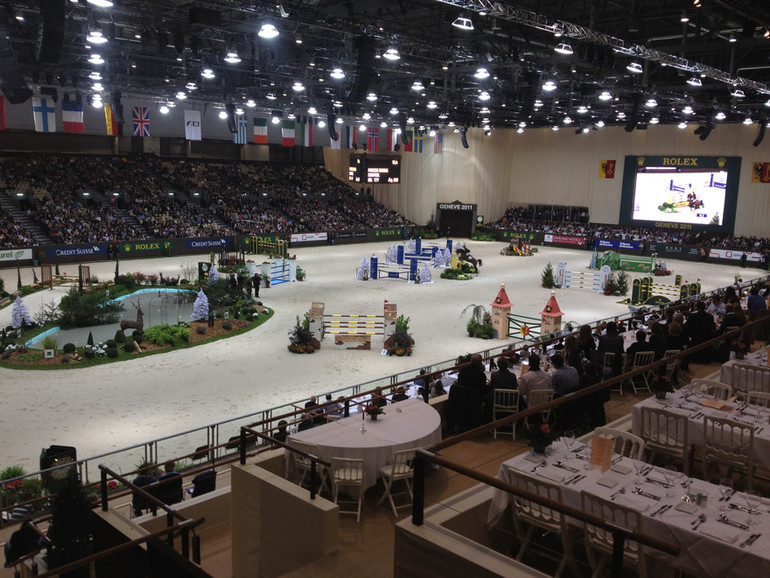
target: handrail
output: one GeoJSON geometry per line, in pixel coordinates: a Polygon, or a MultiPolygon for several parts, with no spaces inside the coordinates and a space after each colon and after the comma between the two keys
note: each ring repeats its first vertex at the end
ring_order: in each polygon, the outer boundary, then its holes
{"type": "Polygon", "coordinates": [[[602,529],[612,534],[614,539],[612,558],[611,576],[618,577],[622,575],[623,559],[623,543],[628,539],[673,556],[679,556],[681,547],[648,534],[624,528],[578,509],[550,499],[472,469],[439,456],[434,452],[418,448],[415,454],[414,467],[412,523],[419,526],[424,524],[425,469],[428,462],[438,465],[487,485],[539,504],[565,515],[602,529]]]}

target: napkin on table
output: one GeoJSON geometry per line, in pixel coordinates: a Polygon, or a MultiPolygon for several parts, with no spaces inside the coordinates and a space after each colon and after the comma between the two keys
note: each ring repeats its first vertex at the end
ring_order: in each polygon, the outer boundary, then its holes
{"type": "Polygon", "coordinates": [[[725,524],[716,522],[714,523],[707,523],[702,525],[699,530],[703,534],[731,544],[735,543],[737,539],[745,533],[747,538],[749,535],[739,529],[731,527],[725,524]]]}
{"type": "Polygon", "coordinates": [[[630,508],[643,513],[650,509],[653,502],[651,499],[643,496],[639,496],[632,493],[618,494],[614,501],[622,506],[630,508]]]}
{"type": "Polygon", "coordinates": [[[565,475],[559,472],[550,469],[544,468],[546,469],[540,469],[537,471],[537,475],[558,483],[563,483],[565,479],[565,475]]]}

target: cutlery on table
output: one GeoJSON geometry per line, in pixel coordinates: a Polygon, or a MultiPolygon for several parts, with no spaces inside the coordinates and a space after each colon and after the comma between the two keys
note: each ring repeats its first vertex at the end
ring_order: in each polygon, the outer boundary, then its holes
{"type": "Polygon", "coordinates": [[[707,520],[705,513],[701,513],[696,519],[691,522],[691,526],[692,525],[694,530],[698,530],[696,529],[707,520]]]}
{"type": "Polygon", "coordinates": [[[567,479],[564,483],[564,485],[568,485],[576,481],[580,476],[580,474],[577,474],[567,479]]]}
{"type": "Polygon", "coordinates": [[[576,468],[567,465],[560,461],[554,462],[554,466],[571,472],[573,473],[577,473],[581,471],[576,468]]]}
{"type": "Polygon", "coordinates": [[[623,487],[621,488],[615,492],[610,496],[610,500],[613,500],[619,495],[625,494],[626,490],[625,487],[623,487]]]}
{"type": "Polygon", "coordinates": [[[672,487],[672,485],[667,482],[650,477],[646,477],[645,480],[648,482],[659,485],[667,489],[672,487]]]}
{"type": "Polygon", "coordinates": [[[578,474],[578,475],[571,479],[568,483],[572,484],[572,483],[576,484],[586,478],[586,475],[582,474],[578,474]]]}
{"type": "Polygon", "coordinates": [[[718,521],[724,524],[739,528],[748,531],[751,526],[729,519],[725,514],[720,514],[718,521]]]}
{"type": "Polygon", "coordinates": [[[761,533],[757,533],[750,537],[747,542],[748,542],[747,545],[750,546],[762,535],[761,533]]]}
{"type": "Polygon", "coordinates": [[[734,490],[729,490],[728,492],[722,495],[722,497],[720,497],[718,501],[722,502],[723,501],[727,501],[731,498],[733,493],[734,493],[734,490]]]}
{"type": "Polygon", "coordinates": [[[740,510],[753,515],[760,515],[761,511],[744,506],[739,504],[731,503],[729,505],[730,509],[736,510],[740,510]]]}
{"type": "Polygon", "coordinates": [[[665,504],[657,509],[651,513],[651,517],[653,517],[661,515],[666,511],[672,507],[673,506],[669,504],[665,504]]]}
{"type": "Polygon", "coordinates": [[[540,468],[545,467],[547,464],[547,460],[544,459],[531,470],[531,472],[535,472],[540,468]]]}
{"type": "Polygon", "coordinates": [[[642,490],[638,485],[633,493],[635,493],[634,494],[643,496],[658,501],[662,500],[661,499],[661,497],[643,490],[642,490]]]}

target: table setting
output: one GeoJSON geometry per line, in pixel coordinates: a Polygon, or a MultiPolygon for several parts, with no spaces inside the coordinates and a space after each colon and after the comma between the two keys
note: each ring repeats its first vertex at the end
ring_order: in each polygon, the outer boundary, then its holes
{"type": "MultiPolygon", "coordinates": [[[[581,491],[587,492],[640,512],[643,519],[643,531],[660,539],[677,544],[681,547],[680,555],[674,558],[650,549],[645,550],[650,559],[664,559],[665,563],[696,576],[711,576],[764,575],[760,568],[770,572],[770,515],[767,501],[754,492],[737,492],[727,479],[718,485],[688,477],[675,469],[656,466],[615,454],[610,459],[607,470],[595,465],[590,446],[578,441],[572,448],[559,440],[553,443],[543,455],[527,452],[501,463],[497,477],[507,482],[513,478],[508,474],[514,469],[531,476],[542,477],[561,486],[564,503],[575,508],[581,508],[581,491]]],[[[502,490],[495,490],[487,518],[488,527],[498,524],[509,509],[510,495],[502,490]]],[[[571,525],[583,525],[578,520],[570,520],[571,525]]]]}

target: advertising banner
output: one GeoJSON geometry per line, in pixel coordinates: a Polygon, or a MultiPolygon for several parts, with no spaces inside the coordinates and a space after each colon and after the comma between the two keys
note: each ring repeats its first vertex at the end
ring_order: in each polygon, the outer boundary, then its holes
{"type": "Polygon", "coordinates": [[[336,239],[346,239],[367,238],[367,230],[356,230],[354,231],[339,231],[334,234],[336,239]]]}
{"type": "Polygon", "coordinates": [[[327,232],[318,232],[316,233],[312,233],[290,234],[290,241],[292,244],[299,243],[312,242],[327,241],[327,232]]]}
{"type": "Polygon", "coordinates": [[[568,236],[545,234],[544,237],[544,242],[549,243],[584,246],[585,243],[585,238],[576,236],[568,236]]]}
{"type": "Polygon", "coordinates": [[[78,257],[102,255],[106,255],[108,251],[108,244],[92,244],[90,245],[55,247],[47,247],[45,250],[45,255],[47,259],[53,259],[65,257],[78,257]]]}
{"type": "Polygon", "coordinates": [[[390,228],[388,229],[377,229],[373,230],[373,234],[375,238],[384,237],[403,237],[403,228],[390,228]]]}
{"type": "Polygon", "coordinates": [[[672,255],[682,255],[695,257],[699,256],[699,248],[694,246],[675,245],[659,243],[650,243],[649,247],[650,253],[656,253],[672,255]]]}
{"type": "MultiPolygon", "coordinates": [[[[713,258],[736,260],[740,260],[744,252],[740,250],[720,249],[711,248],[708,255],[713,258]]],[[[761,262],[763,261],[761,253],[745,252],[748,262],[761,262]]]]}
{"type": "Polygon", "coordinates": [[[517,239],[521,238],[533,244],[537,242],[538,238],[538,233],[530,232],[526,232],[508,231],[504,230],[499,232],[499,239],[502,241],[513,239],[517,239]]]}
{"type": "Polygon", "coordinates": [[[120,251],[124,253],[137,253],[151,251],[164,251],[167,253],[173,249],[173,241],[147,241],[141,242],[120,243],[120,251]]]}
{"type": "Polygon", "coordinates": [[[32,249],[8,249],[0,251],[0,261],[5,261],[26,260],[32,259],[32,249]]]}
{"type": "Polygon", "coordinates": [[[186,239],[183,246],[187,249],[205,249],[229,247],[233,245],[233,237],[222,237],[220,238],[198,239],[186,239]]]}
{"type": "Polygon", "coordinates": [[[598,248],[623,249],[625,250],[638,251],[640,247],[640,243],[635,241],[622,241],[616,240],[594,239],[594,245],[598,248]]]}

